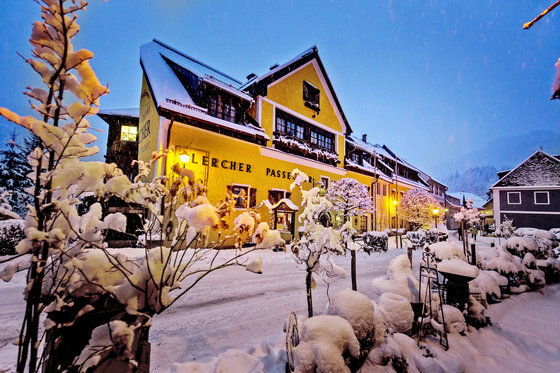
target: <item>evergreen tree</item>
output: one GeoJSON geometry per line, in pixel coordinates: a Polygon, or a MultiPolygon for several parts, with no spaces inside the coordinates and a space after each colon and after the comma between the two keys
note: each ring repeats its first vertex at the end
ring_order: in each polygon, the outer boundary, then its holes
{"type": "Polygon", "coordinates": [[[11,192],[8,202],[19,216],[24,217],[27,210],[27,204],[32,201],[32,196],[25,190],[32,186],[32,181],[26,176],[31,172],[31,168],[27,160],[27,156],[34,148],[37,144],[37,138],[34,136],[26,138],[23,145],[17,145],[17,133],[15,130],[10,133],[10,139],[5,148],[0,151],[0,185],[3,189],[11,192]]]}

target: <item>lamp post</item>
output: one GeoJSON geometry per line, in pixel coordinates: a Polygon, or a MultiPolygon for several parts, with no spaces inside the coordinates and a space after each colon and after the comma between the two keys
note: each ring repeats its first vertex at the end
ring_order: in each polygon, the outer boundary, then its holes
{"type": "Polygon", "coordinates": [[[435,229],[437,229],[437,218],[439,213],[439,209],[433,209],[432,212],[434,216],[435,225],[435,229]]]}
{"type": "Polygon", "coordinates": [[[398,230],[398,212],[397,207],[398,203],[396,199],[392,201],[395,208],[395,236],[396,246],[398,249],[398,241],[399,237],[398,230]]]}

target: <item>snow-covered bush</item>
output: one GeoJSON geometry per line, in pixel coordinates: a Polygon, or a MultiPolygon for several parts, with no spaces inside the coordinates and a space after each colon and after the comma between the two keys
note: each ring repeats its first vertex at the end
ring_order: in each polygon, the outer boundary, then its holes
{"type": "Polygon", "coordinates": [[[506,217],[504,217],[504,220],[496,227],[495,234],[496,237],[502,237],[506,239],[507,239],[512,236],[515,230],[515,228],[513,225],[513,220],[506,217]]]}
{"type": "Polygon", "coordinates": [[[377,304],[384,316],[384,320],[391,334],[405,332],[411,329],[414,318],[414,313],[409,300],[401,295],[386,292],[382,294],[378,299],[377,304]]]}
{"type": "Polygon", "coordinates": [[[399,255],[392,260],[389,265],[387,271],[387,276],[375,278],[371,284],[373,292],[377,297],[381,296],[384,293],[392,293],[397,294],[405,298],[410,302],[415,302],[418,298],[418,292],[419,284],[415,274],[413,273],[407,255],[399,255]]]}
{"type": "Polygon", "coordinates": [[[396,333],[392,336],[388,336],[381,345],[376,348],[371,350],[364,364],[358,373],[379,372],[394,372],[403,373],[408,371],[408,367],[409,365],[401,350],[401,346],[395,342],[393,336],[397,335],[396,333]]]}
{"type": "Polygon", "coordinates": [[[388,236],[387,231],[370,231],[365,233],[363,237],[364,241],[373,251],[378,252],[383,252],[388,250],[388,236]]]}
{"type": "Polygon", "coordinates": [[[357,338],[360,343],[360,348],[361,354],[366,354],[374,344],[375,338],[375,329],[374,306],[367,296],[356,291],[345,289],[335,294],[330,303],[327,310],[327,314],[339,316],[347,320],[351,325],[357,338]]]}
{"type": "Polygon", "coordinates": [[[463,315],[462,311],[457,308],[450,305],[444,304],[440,312],[438,320],[441,324],[445,320],[445,329],[447,333],[459,333],[463,334],[467,331],[467,327],[464,315],[463,315]],[[441,316],[443,312],[443,319],[441,316]]]}
{"type": "Polygon", "coordinates": [[[424,230],[420,229],[416,230],[418,231],[407,231],[406,236],[409,240],[415,249],[420,248],[422,248],[426,242],[426,234],[424,230]]]}
{"type": "Polygon", "coordinates": [[[12,255],[16,253],[15,248],[19,243],[25,236],[24,228],[25,224],[25,221],[21,219],[10,219],[6,220],[0,220],[0,255],[12,255]]]}
{"type": "Polygon", "coordinates": [[[431,244],[436,243],[439,241],[439,231],[436,229],[428,229],[430,230],[426,231],[426,239],[427,243],[431,244]]]}
{"type": "Polygon", "coordinates": [[[323,315],[309,318],[302,323],[300,338],[300,343],[293,349],[295,372],[302,373],[312,373],[345,372],[349,373],[350,369],[346,366],[343,354],[346,352],[355,358],[358,358],[360,354],[360,345],[349,322],[342,317],[330,315],[323,315]]]}
{"type": "Polygon", "coordinates": [[[534,252],[537,250],[537,246],[533,238],[528,237],[524,237],[512,236],[506,240],[505,245],[506,249],[513,254],[522,257],[525,253],[530,252],[534,252]]]}
{"type": "Polygon", "coordinates": [[[462,248],[450,241],[443,241],[428,245],[426,251],[433,253],[437,261],[438,260],[451,259],[456,258],[460,259],[465,260],[465,256],[462,248]]]}

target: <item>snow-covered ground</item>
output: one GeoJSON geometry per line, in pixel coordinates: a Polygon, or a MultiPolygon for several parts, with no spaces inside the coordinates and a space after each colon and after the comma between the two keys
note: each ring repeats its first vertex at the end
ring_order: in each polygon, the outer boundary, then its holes
{"type": "MultiPolygon", "coordinates": [[[[245,351],[261,360],[267,372],[284,372],[285,352],[285,335],[281,329],[290,311],[295,311],[300,319],[306,317],[305,273],[297,269],[289,254],[267,250],[262,252],[264,273],[259,275],[234,267],[213,273],[169,309],[154,318],[150,332],[152,372],[184,371],[185,363],[193,362],[208,363],[230,348],[245,351]]],[[[426,341],[435,358],[446,371],[459,372],[551,372],[560,370],[560,319],[557,314],[560,304],[560,285],[547,285],[542,292],[524,293],[490,306],[488,313],[493,325],[470,331],[465,336],[449,334],[450,350],[444,351],[435,339],[426,341]]],[[[24,276],[21,272],[9,283],[0,282],[0,372],[14,371],[17,349],[11,343],[18,335],[24,304],[21,296],[24,284],[24,276]]],[[[367,295],[371,292],[370,285],[372,279],[385,275],[387,267],[392,258],[406,251],[399,249],[384,253],[358,254],[358,290],[367,295]]],[[[318,286],[313,292],[315,314],[323,313],[328,302],[325,283],[318,281],[318,286]]],[[[223,359],[230,361],[228,371],[237,372],[247,371],[239,363],[241,354],[230,351],[223,359]]],[[[339,290],[350,287],[350,278],[336,281],[328,290],[331,296],[339,290]]],[[[350,257],[336,257],[336,262],[349,272],[350,257]]],[[[477,245],[489,245],[490,238],[478,237],[477,245]]],[[[418,274],[417,265],[420,252],[414,252],[414,272],[418,274]]],[[[197,365],[204,372],[214,363],[197,365]]]]}

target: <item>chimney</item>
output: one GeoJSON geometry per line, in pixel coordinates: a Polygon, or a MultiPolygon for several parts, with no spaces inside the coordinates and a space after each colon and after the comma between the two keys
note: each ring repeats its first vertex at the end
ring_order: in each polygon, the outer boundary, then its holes
{"type": "Polygon", "coordinates": [[[363,142],[367,142],[367,134],[363,134],[362,136],[362,140],[363,142]]]}

